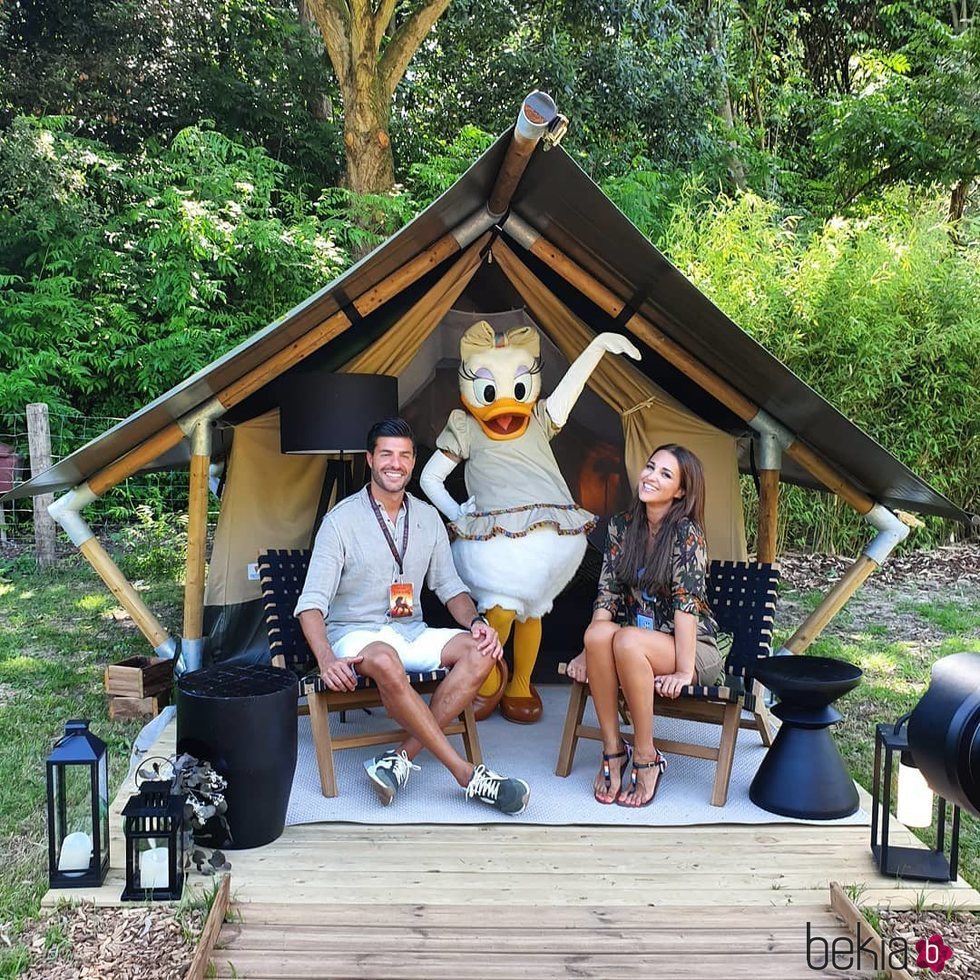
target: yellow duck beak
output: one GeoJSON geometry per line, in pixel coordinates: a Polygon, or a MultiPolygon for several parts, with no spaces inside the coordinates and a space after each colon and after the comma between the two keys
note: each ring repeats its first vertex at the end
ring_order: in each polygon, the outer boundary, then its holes
{"type": "Polygon", "coordinates": [[[530,416],[534,407],[534,403],[523,403],[511,398],[501,398],[486,406],[475,406],[461,396],[462,404],[477,420],[485,433],[489,438],[500,441],[515,439],[523,435],[528,428],[530,416]]]}

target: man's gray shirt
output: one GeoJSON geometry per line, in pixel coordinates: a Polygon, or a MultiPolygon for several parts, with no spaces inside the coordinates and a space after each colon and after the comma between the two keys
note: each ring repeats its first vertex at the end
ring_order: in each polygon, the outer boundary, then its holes
{"type": "MultiPolygon", "coordinates": [[[[454,596],[467,591],[454,566],[447,533],[437,509],[409,494],[409,539],[402,576],[375,515],[366,486],[362,491],[342,500],[325,515],[316,537],[305,584],[295,610],[295,616],[308,609],[320,609],[327,624],[327,636],[331,646],[346,634],[359,629],[377,630],[388,624],[410,641],[418,638],[425,629],[420,600],[423,580],[444,604],[454,596]],[[388,618],[389,586],[396,581],[412,582],[414,602],[412,616],[401,619],[388,618]]],[[[389,525],[389,531],[400,554],[403,539],[405,508],[403,504],[393,528],[389,525]]]]}

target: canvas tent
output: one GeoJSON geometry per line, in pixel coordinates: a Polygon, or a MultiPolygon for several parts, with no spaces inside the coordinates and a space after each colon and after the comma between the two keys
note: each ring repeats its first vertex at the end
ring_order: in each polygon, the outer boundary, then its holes
{"type": "Polygon", "coordinates": [[[908,530],[892,513],[899,508],[969,522],[973,519],[906,468],[738,328],[655,249],[559,147],[544,145],[559,116],[529,127],[527,102],[515,131],[504,134],[444,195],[362,261],[279,320],[61,462],[8,494],[13,497],[69,489],[52,508],[62,525],[130,612],[156,651],[173,654],[176,645],[95,539],[80,513],[87,503],[141,468],[190,464],[189,548],[182,651],[188,661],[264,655],[257,586],[248,569],[261,547],[303,547],[309,542],[326,466],[324,458],[283,456],[279,451],[278,403],[294,371],[385,373],[398,377],[399,404],[418,432],[425,454],[455,401],[459,334],[474,317],[489,318],[501,330],[518,318],[534,322],[544,334],[545,393],[594,334],[608,329],[628,333],[644,354],[639,364],[606,355],[555,448],[569,484],[589,504],[600,492],[605,510],[620,497],[652,445],[674,440],[693,447],[709,464],[709,545],[713,558],[741,558],[746,554],[737,475],[753,467],[760,480],[760,559],[773,560],[780,480],[830,490],[868,519],[875,532],[870,545],[786,646],[799,653],[908,530]],[[204,554],[209,462],[225,458],[226,476],[206,587],[204,554]]]}

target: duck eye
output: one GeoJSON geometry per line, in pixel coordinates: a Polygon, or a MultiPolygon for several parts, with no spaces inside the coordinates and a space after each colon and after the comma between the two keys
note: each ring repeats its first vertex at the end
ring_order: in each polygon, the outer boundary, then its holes
{"type": "Polygon", "coordinates": [[[496,396],[495,384],[493,379],[476,378],[473,382],[473,389],[475,397],[478,403],[482,405],[489,405],[495,400],[496,396]]]}
{"type": "Polygon", "coordinates": [[[527,393],[527,386],[522,382],[518,382],[515,386],[514,396],[518,400],[523,400],[527,393]]]}

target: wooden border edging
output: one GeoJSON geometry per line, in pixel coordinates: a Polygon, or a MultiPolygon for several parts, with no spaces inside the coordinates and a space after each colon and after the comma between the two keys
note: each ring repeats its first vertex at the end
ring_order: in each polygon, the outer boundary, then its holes
{"type": "Polygon", "coordinates": [[[193,959],[183,980],[204,980],[205,973],[221,929],[229,903],[231,875],[225,875],[212,905],[197,945],[193,959]]]}
{"type": "MultiPolygon", "coordinates": [[[[857,937],[858,922],[866,933],[870,934],[874,948],[881,951],[884,947],[882,939],[855,904],[846,894],[838,882],[832,881],[830,885],[830,900],[831,908],[843,921],[848,930],[857,937]]],[[[904,969],[891,967],[883,963],[880,973],[885,974],[893,980],[912,980],[910,974],[904,969]]]]}

